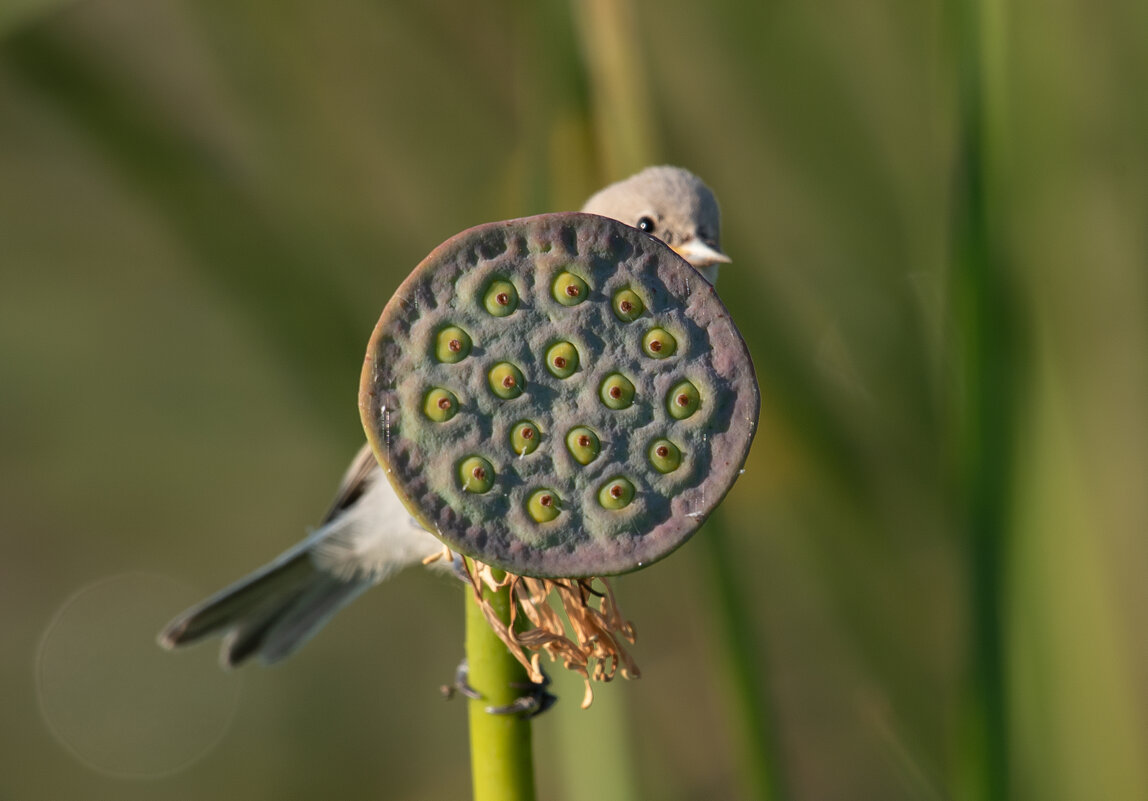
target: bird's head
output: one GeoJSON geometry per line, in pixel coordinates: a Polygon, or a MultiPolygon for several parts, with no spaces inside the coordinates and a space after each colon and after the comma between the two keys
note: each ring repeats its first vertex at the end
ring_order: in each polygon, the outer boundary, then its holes
{"type": "Polygon", "coordinates": [[[658,166],[648,168],[626,179],[610,185],[593,195],[585,204],[582,211],[613,218],[639,229],[661,240],[701,273],[711,285],[715,282],[720,265],[732,261],[720,248],[720,210],[714,194],[700,179],[685,169],[671,166],[658,166]]]}

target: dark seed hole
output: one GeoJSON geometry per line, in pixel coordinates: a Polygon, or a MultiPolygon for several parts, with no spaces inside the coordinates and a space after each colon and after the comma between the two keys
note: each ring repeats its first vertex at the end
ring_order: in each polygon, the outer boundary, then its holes
{"type": "Polygon", "coordinates": [[[504,306],[508,305],[509,301],[509,295],[504,292],[497,294],[495,299],[498,304],[504,306]]]}
{"type": "Polygon", "coordinates": [[[553,503],[553,499],[551,495],[544,495],[539,499],[539,503],[544,507],[550,507],[553,503]]]}
{"type": "Polygon", "coordinates": [[[533,429],[524,426],[520,433],[523,439],[532,439],[534,435],[533,429]]]}
{"type": "Polygon", "coordinates": [[[649,343],[649,347],[651,351],[658,352],[663,348],[663,343],[659,340],[654,339],[649,343]]]}
{"type": "Polygon", "coordinates": [[[660,457],[664,457],[668,456],[669,452],[668,448],[665,446],[659,446],[656,450],[656,454],[660,457]]]}
{"type": "Polygon", "coordinates": [[[591,443],[590,437],[587,435],[581,435],[578,439],[579,446],[584,447],[589,447],[591,443]]]}
{"type": "Polygon", "coordinates": [[[476,480],[483,481],[486,477],[486,471],[481,467],[475,467],[472,471],[472,475],[476,480]]]}
{"type": "Polygon", "coordinates": [[[689,405],[690,401],[689,397],[685,394],[680,394],[676,399],[676,403],[680,406],[684,407],[689,405]]]}
{"type": "Polygon", "coordinates": [[[622,300],[619,305],[621,311],[625,313],[632,311],[633,305],[630,301],[626,300],[622,300]]]}
{"type": "Polygon", "coordinates": [[[609,492],[611,496],[616,499],[621,497],[624,493],[624,489],[619,485],[614,485],[610,488],[609,492]]]}
{"type": "Polygon", "coordinates": [[[621,397],[623,393],[620,387],[614,386],[609,389],[609,394],[611,398],[617,399],[621,397]]]}
{"type": "Polygon", "coordinates": [[[451,405],[451,401],[447,398],[440,398],[437,402],[438,407],[443,410],[449,409],[451,405]]]}
{"type": "Polygon", "coordinates": [[[513,376],[507,376],[502,380],[502,385],[506,388],[511,388],[515,386],[516,382],[513,376]]]}
{"type": "Polygon", "coordinates": [[[557,368],[561,369],[565,367],[567,363],[567,359],[561,356],[557,356],[554,360],[554,364],[557,368]]]}
{"type": "Polygon", "coordinates": [[[570,297],[577,297],[580,293],[579,288],[575,285],[568,285],[565,290],[566,294],[570,297]]]}
{"type": "Polygon", "coordinates": [[[462,347],[462,343],[457,339],[451,339],[448,343],[448,347],[452,352],[456,352],[460,351],[462,347]]]}

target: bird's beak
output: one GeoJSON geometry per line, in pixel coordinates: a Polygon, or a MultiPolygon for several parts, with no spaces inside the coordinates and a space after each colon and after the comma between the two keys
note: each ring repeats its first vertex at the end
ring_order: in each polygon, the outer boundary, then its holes
{"type": "Polygon", "coordinates": [[[694,237],[671,249],[688,262],[704,276],[711,284],[715,283],[719,265],[731,263],[731,258],[716,248],[698,238],[694,237]]]}
{"type": "Polygon", "coordinates": [[[675,252],[696,268],[700,268],[720,264],[727,264],[732,261],[729,256],[698,238],[691,238],[680,245],[672,247],[675,252]]]}

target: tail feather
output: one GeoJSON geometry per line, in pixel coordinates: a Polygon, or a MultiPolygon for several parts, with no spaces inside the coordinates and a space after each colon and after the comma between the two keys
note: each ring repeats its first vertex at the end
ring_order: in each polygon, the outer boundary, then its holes
{"type": "Polygon", "coordinates": [[[160,644],[169,649],[191,644],[212,635],[225,634],[220,661],[227,667],[236,667],[255,655],[268,665],[291,654],[319,630],[331,616],[372,584],[371,580],[345,581],[317,569],[306,549],[293,549],[279,559],[239,581],[177,617],[159,635],[160,644]]]}
{"type": "Polygon", "coordinates": [[[267,664],[275,663],[289,656],[312,637],[340,610],[372,585],[371,581],[344,581],[333,578],[325,577],[308,589],[278,617],[266,631],[259,648],[260,657],[267,664]]]}
{"type": "Polygon", "coordinates": [[[299,595],[286,600],[280,607],[268,610],[262,617],[253,616],[241,622],[229,631],[224,638],[220,653],[221,664],[228,669],[239,666],[253,656],[259,653],[268,633],[278,620],[282,618],[291,604],[295,602],[299,595]]]}

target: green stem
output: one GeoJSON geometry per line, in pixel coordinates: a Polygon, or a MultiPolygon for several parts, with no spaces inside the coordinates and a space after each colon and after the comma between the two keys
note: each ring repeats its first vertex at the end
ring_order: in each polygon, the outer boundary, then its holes
{"type": "MultiPolygon", "coordinates": [[[[473,801],[534,801],[535,797],[530,720],[514,715],[493,715],[485,711],[487,706],[509,705],[529,683],[526,672],[489,626],[472,592],[469,588],[466,594],[466,657],[468,661],[470,685],[483,696],[480,700],[471,699],[468,703],[473,790],[473,801]]],[[[509,620],[510,604],[509,589],[505,587],[495,592],[484,587],[484,595],[504,622],[509,620]]]]}

